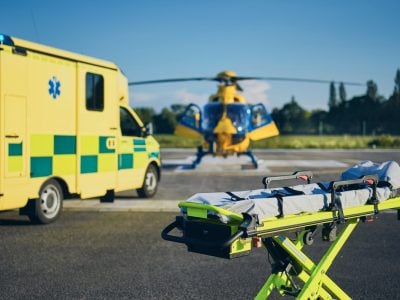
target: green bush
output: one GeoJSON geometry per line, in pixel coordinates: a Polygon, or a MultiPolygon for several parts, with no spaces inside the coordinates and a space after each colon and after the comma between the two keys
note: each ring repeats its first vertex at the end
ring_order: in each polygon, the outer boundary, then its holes
{"type": "Polygon", "coordinates": [[[395,137],[388,135],[384,135],[370,141],[368,145],[373,148],[400,148],[400,137],[395,137]]]}

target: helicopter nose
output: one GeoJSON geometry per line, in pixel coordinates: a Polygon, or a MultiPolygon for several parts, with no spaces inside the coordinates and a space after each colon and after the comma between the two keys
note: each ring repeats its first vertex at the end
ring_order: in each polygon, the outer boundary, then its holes
{"type": "Polygon", "coordinates": [[[216,127],[214,128],[213,132],[216,134],[223,134],[221,133],[230,134],[236,134],[237,132],[237,130],[233,124],[230,118],[226,117],[222,117],[219,121],[216,127]]]}

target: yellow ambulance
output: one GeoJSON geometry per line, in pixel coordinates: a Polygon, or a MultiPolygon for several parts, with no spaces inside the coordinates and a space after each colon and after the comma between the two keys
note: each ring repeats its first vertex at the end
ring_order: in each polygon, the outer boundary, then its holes
{"type": "Polygon", "coordinates": [[[150,126],[145,126],[137,115],[129,106],[127,79],[116,65],[110,62],[30,42],[0,33],[0,197],[0,210],[8,210],[20,208],[20,213],[28,216],[35,223],[51,223],[61,214],[63,198],[78,196],[83,199],[96,197],[105,202],[113,202],[115,192],[136,189],[140,197],[151,197],[156,193],[160,175],[160,154],[159,145],[152,135],[150,126]]]}

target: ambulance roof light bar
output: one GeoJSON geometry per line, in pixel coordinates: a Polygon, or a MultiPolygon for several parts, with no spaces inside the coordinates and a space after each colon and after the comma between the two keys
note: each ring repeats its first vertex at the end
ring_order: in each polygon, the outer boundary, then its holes
{"type": "Polygon", "coordinates": [[[10,36],[6,35],[0,33],[0,45],[3,45],[14,46],[14,43],[10,36]]]}

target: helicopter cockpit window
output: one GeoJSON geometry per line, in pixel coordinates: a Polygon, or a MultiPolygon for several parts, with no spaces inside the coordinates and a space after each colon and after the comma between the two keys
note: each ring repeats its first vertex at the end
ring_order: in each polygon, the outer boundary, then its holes
{"type": "Polygon", "coordinates": [[[248,123],[250,112],[249,106],[244,104],[234,103],[236,104],[231,104],[227,105],[227,113],[233,124],[239,133],[248,129],[248,123]]]}
{"type": "Polygon", "coordinates": [[[224,110],[223,105],[220,103],[213,102],[205,105],[204,109],[203,122],[203,126],[204,130],[209,131],[213,131],[216,126],[217,126],[218,122],[221,118],[224,110]]]}
{"type": "Polygon", "coordinates": [[[263,104],[258,104],[251,107],[251,117],[252,127],[255,128],[266,125],[267,124],[270,122],[271,122],[271,118],[263,104]]]}
{"type": "Polygon", "coordinates": [[[196,129],[200,129],[200,124],[201,112],[200,108],[196,105],[195,104],[191,104],[185,111],[180,120],[180,123],[185,124],[185,125],[196,129]]]}
{"type": "Polygon", "coordinates": [[[137,122],[126,109],[121,107],[120,110],[120,125],[122,136],[141,136],[142,132],[141,128],[137,122]]]}

